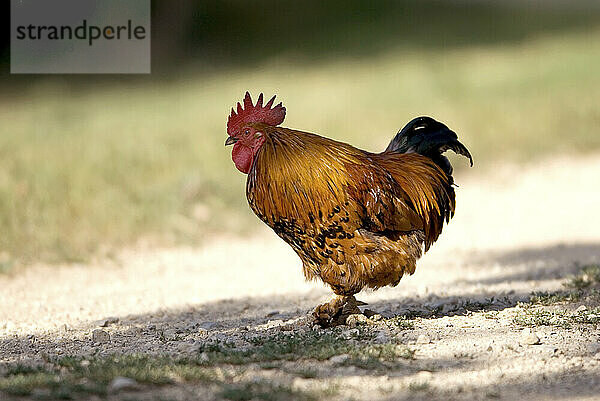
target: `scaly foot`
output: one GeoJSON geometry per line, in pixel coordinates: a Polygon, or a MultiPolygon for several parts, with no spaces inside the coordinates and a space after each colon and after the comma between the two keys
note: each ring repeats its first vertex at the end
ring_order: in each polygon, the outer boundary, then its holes
{"type": "Polygon", "coordinates": [[[356,300],[354,296],[335,296],[332,300],[327,303],[317,306],[312,314],[317,324],[324,328],[334,326],[345,324],[348,316],[352,314],[360,314],[362,313],[358,307],[358,305],[365,305],[365,303],[356,300]]]}

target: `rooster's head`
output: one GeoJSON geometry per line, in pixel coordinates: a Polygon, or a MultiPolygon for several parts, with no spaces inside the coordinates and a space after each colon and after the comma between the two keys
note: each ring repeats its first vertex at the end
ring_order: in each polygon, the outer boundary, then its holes
{"type": "Polygon", "coordinates": [[[246,92],[243,102],[243,106],[238,102],[236,111],[232,108],[227,124],[227,133],[229,136],[224,145],[229,145],[233,144],[232,158],[238,170],[246,174],[250,171],[251,166],[255,156],[265,140],[264,131],[263,133],[258,125],[263,124],[271,126],[277,126],[284,121],[286,109],[280,103],[273,107],[275,95],[263,106],[263,93],[260,94],[255,105],[253,103],[250,94],[246,92]]]}

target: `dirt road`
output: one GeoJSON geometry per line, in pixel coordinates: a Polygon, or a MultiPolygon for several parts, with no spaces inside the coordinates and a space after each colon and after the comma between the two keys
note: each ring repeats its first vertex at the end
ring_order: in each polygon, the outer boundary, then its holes
{"type": "MultiPolygon", "coordinates": [[[[365,323],[368,337],[352,340],[358,344],[394,344],[404,346],[412,354],[404,362],[375,369],[349,362],[348,351],[325,360],[306,357],[269,367],[250,361],[245,372],[231,376],[231,383],[241,380],[278,382],[290,389],[289,398],[300,397],[303,391],[322,391],[317,398],[346,399],[600,399],[600,326],[592,313],[599,303],[594,294],[545,306],[529,306],[532,291],[561,292],[565,281],[583,266],[600,263],[600,155],[572,158],[554,158],[529,167],[502,166],[483,172],[466,172],[457,176],[457,214],[430,252],[422,258],[414,275],[403,279],[398,287],[363,293],[358,296],[385,319],[365,323]],[[410,324],[390,328],[390,317],[406,316],[410,324]],[[551,313],[550,323],[538,321],[541,311],[551,313]],[[298,369],[311,369],[311,375],[298,375],[298,369]],[[533,340],[525,330],[532,324],[533,340]],[[586,315],[583,321],[571,317],[586,315]]],[[[345,339],[359,334],[352,328],[331,331],[315,329],[301,317],[330,294],[321,284],[304,282],[300,262],[291,249],[256,221],[257,232],[249,239],[215,237],[199,248],[128,250],[114,263],[80,266],[34,266],[15,276],[0,276],[0,378],[16,363],[34,366],[62,356],[92,357],[137,353],[183,356],[196,355],[207,342],[224,342],[243,349],[255,344],[248,338],[288,332],[322,336],[331,332],[345,339]]],[[[108,398],[239,399],[213,386],[176,379],[170,384],[158,386],[142,383],[131,392],[108,392],[108,398]]]]}

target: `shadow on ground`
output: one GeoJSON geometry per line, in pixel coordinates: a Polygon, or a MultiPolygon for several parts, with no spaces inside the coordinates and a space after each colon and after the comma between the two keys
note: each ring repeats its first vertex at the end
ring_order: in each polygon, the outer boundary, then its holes
{"type": "Polygon", "coordinates": [[[543,247],[522,248],[508,251],[496,251],[476,254],[471,257],[469,263],[478,266],[482,269],[493,265],[508,266],[517,266],[519,269],[508,269],[506,274],[500,273],[478,281],[465,280],[469,283],[496,284],[504,282],[508,283],[512,282],[563,278],[573,274],[579,270],[582,265],[600,263],[600,243],[581,243],[579,244],[560,244],[543,247]]]}
{"type": "MultiPolygon", "coordinates": [[[[115,338],[131,338],[137,336],[136,331],[148,329],[153,330],[170,329],[179,331],[203,329],[209,331],[213,330],[224,331],[239,328],[250,329],[267,323],[273,320],[286,320],[300,317],[311,311],[314,306],[326,300],[322,292],[314,292],[221,300],[197,305],[186,309],[170,310],[160,310],[145,314],[118,317],[120,326],[136,326],[129,329],[115,331],[115,338]]],[[[525,271],[514,274],[496,274],[489,278],[475,281],[476,283],[487,284],[524,282],[543,279],[567,279],[581,269],[582,264],[600,263],[600,244],[590,243],[588,244],[558,245],[541,248],[528,248],[507,252],[494,252],[486,255],[481,254],[474,257],[474,263],[485,266],[496,264],[507,265],[522,264],[525,271]]],[[[498,294],[484,289],[482,291],[466,293],[458,296],[439,296],[435,290],[426,296],[408,297],[404,296],[371,303],[368,308],[381,312],[387,317],[400,315],[407,316],[440,317],[489,310],[500,310],[511,307],[529,298],[531,292],[510,290],[498,294]],[[459,311],[443,307],[449,304],[462,306],[465,310],[459,311]]],[[[33,333],[30,337],[0,339],[0,344],[14,344],[16,352],[12,355],[26,358],[34,356],[42,338],[31,339],[37,336],[33,333]]],[[[78,328],[67,329],[60,333],[55,333],[59,337],[69,337],[69,332],[78,328]]],[[[98,326],[98,322],[88,322],[80,327],[85,329],[98,326]]],[[[69,344],[56,342],[56,346],[66,350],[73,349],[69,344]]],[[[137,344],[144,346],[143,337],[135,339],[137,344]]],[[[78,343],[85,343],[87,339],[73,340],[78,343]]]]}
{"type": "MultiPolygon", "coordinates": [[[[88,322],[78,327],[68,328],[54,333],[0,338],[0,349],[8,351],[0,363],[0,377],[17,364],[35,365],[54,362],[66,357],[101,359],[122,355],[142,354],[152,358],[174,357],[195,360],[208,344],[230,344],[225,347],[246,347],[250,343],[240,344],[240,338],[279,338],[283,332],[281,323],[302,317],[324,298],[319,294],[313,293],[296,294],[282,296],[250,297],[217,301],[175,310],[160,310],[145,314],[118,317],[115,322],[88,322]],[[110,340],[92,340],[92,333],[100,328],[110,335],[110,340]]],[[[305,379],[306,371],[311,370],[311,379],[340,379],[354,377],[385,377],[395,378],[412,377],[421,371],[450,372],[461,375],[481,369],[481,362],[469,356],[440,354],[434,357],[430,355],[396,360],[391,368],[387,365],[332,365],[328,358],[321,360],[308,358],[301,369],[292,364],[298,361],[283,358],[253,366],[254,372],[277,371],[290,380],[299,375],[305,379]]],[[[402,342],[418,345],[417,334],[429,331],[426,321],[459,315],[468,318],[472,312],[505,310],[529,299],[530,291],[511,291],[495,294],[484,291],[466,293],[459,296],[441,296],[434,291],[426,297],[400,297],[372,303],[368,307],[380,312],[387,318],[411,318],[418,316],[426,319],[418,331],[411,326],[400,327],[402,342]]],[[[507,265],[524,264],[526,272],[505,275],[501,273],[482,281],[485,285],[506,282],[527,282],[533,277],[551,279],[565,279],[579,270],[578,263],[596,263],[600,256],[600,244],[575,244],[480,255],[482,263],[507,265]]],[[[596,392],[591,385],[597,380],[596,375],[567,365],[561,372],[551,371],[520,378],[498,376],[484,381],[465,392],[459,391],[451,394],[457,399],[472,399],[473,391],[484,397],[511,399],[525,393],[547,399],[560,399],[566,396],[592,397],[596,392]]],[[[456,328],[448,328],[444,333],[443,341],[458,342],[469,336],[480,338],[492,338],[507,327],[497,326],[474,328],[467,333],[456,328]]],[[[444,394],[418,383],[407,391],[378,394],[378,399],[422,399],[443,398],[444,394]]],[[[157,391],[170,391],[170,396],[193,393],[199,384],[192,381],[176,385],[168,384],[157,391]]],[[[315,331],[307,321],[299,321],[304,331],[315,338],[332,334],[341,335],[339,331],[325,330],[315,331]]],[[[360,347],[372,343],[363,339],[358,343],[360,347]]]]}

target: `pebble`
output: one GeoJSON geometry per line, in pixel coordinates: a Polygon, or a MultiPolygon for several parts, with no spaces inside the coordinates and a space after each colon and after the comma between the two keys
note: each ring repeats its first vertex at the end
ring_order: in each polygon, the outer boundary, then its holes
{"type": "Polygon", "coordinates": [[[427,344],[431,343],[431,339],[428,335],[424,334],[421,334],[417,339],[417,344],[427,344]]]}
{"type": "Polygon", "coordinates": [[[433,373],[432,372],[423,370],[424,371],[420,371],[416,374],[417,378],[424,380],[427,380],[432,378],[433,377],[433,373]]]}
{"type": "Polygon", "coordinates": [[[385,344],[390,342],[390,338],[389,334],[384,331],[379,331],[375,337],[374,340],[375,343],[380,344],[385,344]]]}
{"type": "Polygon", "coordinates": [[[198,323],[191,323],[186,326],[184,332],[192,332],[197,331],[199,327],[198,323]]]}
{"type": "Polygon", "coordinates": [[[349,316],[348,316],[346,320],[346,324],[350,327],[356,327],[358,324],[365,323],[369,320],[368,319],[367,317],[361,314],[353,314],[349,316]]]}
{"type": "Polygon", "coordinates": [[[108,317],[101,322],[100,326],[102,327],[106,327],[110,325],[115,324],[119,322],[119,318],[117,317],[108,317]]]}
{"type": "Polygon", "coordinates": [[[337,355],[330,358],[328,360],[335,364],[341,364],[347,361],[350,357],[348,354],[340,354],[342,355],[337,355]]]}
{"type": "Polygon", "coordinates": [[[133,390],[137,389],[138,383],[133,379],[125,377],[119,376],[113,379],[110,383],[108,387],[108,392],[117,392],[125,390],[133,390]]]}
{"type": "Polygon", "coordinates": [[[216,327],[218,325],[214,322],[204,322],[199,324],[199,327],[204,329],[206,330],[210,330],[216,327]]]}
{"type": "Polygon", "coordinates": [[[279,319],[275,319],[277,320],[270,320],[263,326],[268,329],[270,328],[274,328],[282,326],[284,324],[283,320],[279,319]]]}
{"type": "Polygon", "coordinates": [[[600,352],[600,342],[595,342],[591,343],[588,343],[586,346],[587,350],[589,353],[590,354],[595,354],[599,352],[600,352]]]}
{"type": "Polygon", "coordinates": [[[206,352],[202,352],[198,357],[199,361],[203,363],[206,363],[210,361],[210,359],[207,353],[206,352]]]}
{"type": "Polygon", "coordinates": [[[576,312],[580,313],[585,312],[589,309],[584,305],[582,305],[580,306],[576,309],[576,312]]]}
{"type": "Polygon", "coordinates": [[[307,316],[304,316],[293,319],[292,319],[285,321],[285,325],[291,327],[295,330],[299,330],[303,331],[307,329],[309,326],[309,319],[307,316]]]}
{"type": "Polygon", "coordinates": [[[529,328],[526,328],[522,330],[520,339],[519,343],[526,345],[535,345],[540,344],[540,339],[538,335],[529,328]]]}
{"type": "Polygon", "coordinates": [[[100,329],[94,329],[92,333],[92,341],[95,343],[105,343],[110,341],[110,335],[107,331],[100,329]]]}
{"type": "Polygon", "coordinates": [[[535,348],[538,352],[539,353],[549,355],[551,356],[555,354],[558,349],[557,347],[550,345],[539,345],[541,346],[535,348]]]}
{"type": "Polygon", "coordinates": [[[353,329],[344,330],[342,333],[342,336],[347,339],[349,339],[355,336],[358,336],[360,332],[358,329],[355,328],[353,329]]]}
{"type": "Polygon", "coordinates": [[[177,331],[174,329],[168,329],[163,331],[163,336],[165,340],[169,341],[173,341],[178,339],[177,331]]]}

